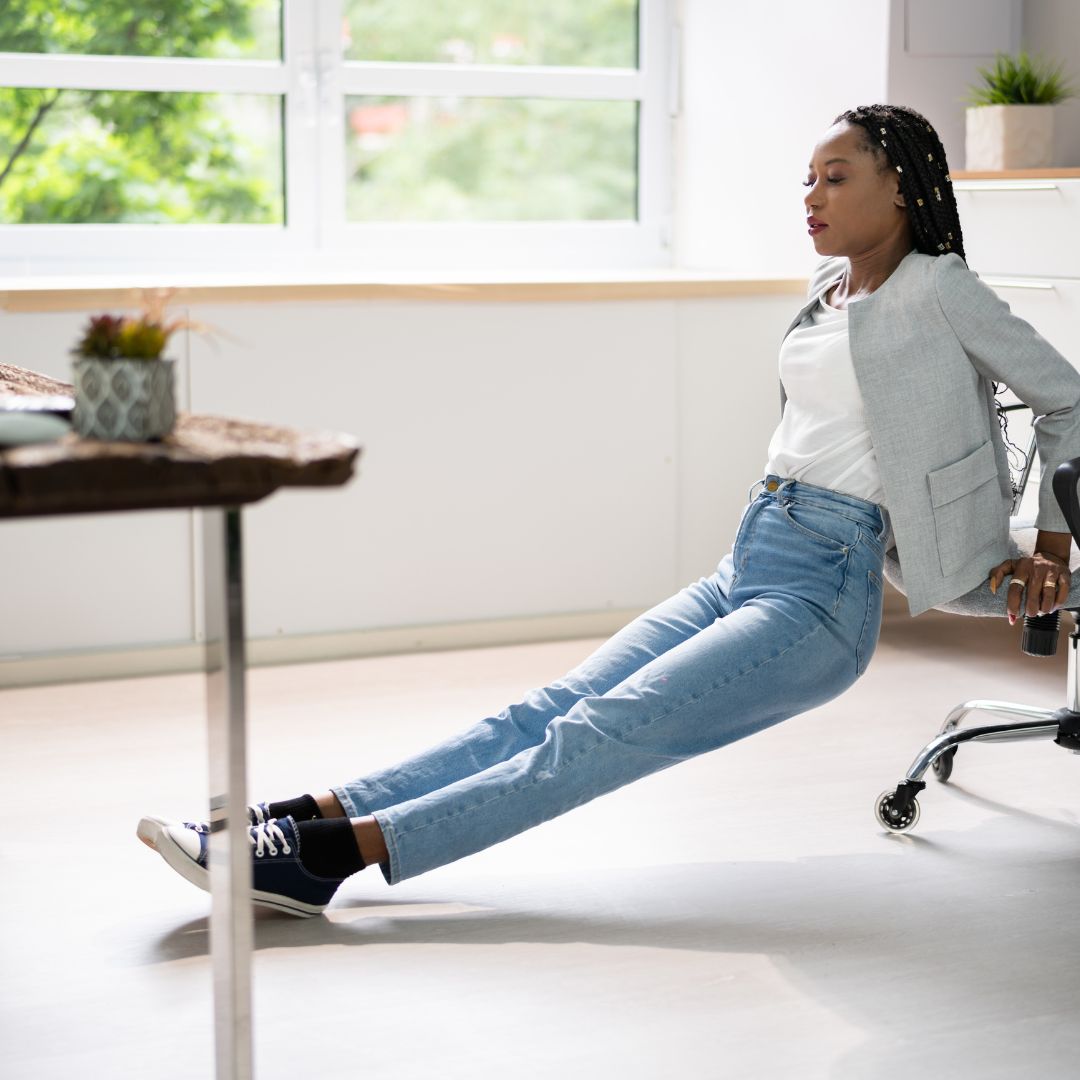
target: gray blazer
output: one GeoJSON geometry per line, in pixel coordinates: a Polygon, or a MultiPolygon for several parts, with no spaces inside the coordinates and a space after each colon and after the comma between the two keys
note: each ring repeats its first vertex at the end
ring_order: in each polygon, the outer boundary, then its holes
{"type": "MultiPolygon", "coordinates": [[[[953,252],[934,257],[912,250],[876,291],[850,305],[848,319],[851,354],[890,516],[911,616],[951,600],[984,583],[994,565],[1007,558],[1012,490],[1007,457],[994,404],[992,379],[1007,385],[1033,411],[1036,445],[1047,482],[1040,484],[1036,529],[1069,532],[1048,480],[1061,462],[1080,454],[1080,372],[1027,322],[1021,318],[953,252]]],[[[810,279],[808,299],[783,336],[798,326],[847,267],[847,257],[823,258],[810,279]]],[[[781,381],[781,416],[788,398],[781,381]]]]}

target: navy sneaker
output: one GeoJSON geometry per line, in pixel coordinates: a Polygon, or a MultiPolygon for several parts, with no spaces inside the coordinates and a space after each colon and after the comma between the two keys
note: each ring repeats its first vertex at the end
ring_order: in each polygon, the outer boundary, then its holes
{"type": "MultiPolygon", "coordinates": [[[[248,838],[253,849],[252,858],[253,876],[251,897],[254,904],[302,917],[309,917],[322,913],[344,878],[321,878],[308,871],[299,859],[300,843],[294,817],[278,818],[248,827],[248,838]]],[[[192,883],[209,892],[210,886],[207,862],[209,836],[208,831],[189,828],[182,824],[167,824],[158,835],[156,850],[172,868],[192,883]]]]}
{"type": "MultiPolygon", "coordinates": [[[[164,828],[171,825],[180,825],[198,832],[209,833],[209,822],[181,822],[157,816],[149,815],[139,820],[136,836],[148,846],[156,850],[159,835],[164,828]]],[[[268,806],[264,801],[247,807],[249,825],[257,825],[270,820],[268,806]]]]}

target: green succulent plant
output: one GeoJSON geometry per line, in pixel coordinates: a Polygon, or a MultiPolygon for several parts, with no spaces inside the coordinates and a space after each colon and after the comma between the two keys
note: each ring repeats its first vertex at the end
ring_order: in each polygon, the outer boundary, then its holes
{"type": "Polygon", "coordinates": [[[170,335],[160,324],[139,318],[101,315],[90,318],[74,350],[79,356],[103,359],[129,358],[152,360],[160,357],[170,335]]]}
{"type": "Polygon", "coordinates": [[[138,316],[116,316],[105,314],[90,317],[74,350],[77,355],[101,359],[126,358],[152,360],[160,358],[172,334],[178,329],[189,327],[202,331],[209,328],[186,318],[165,319],[165,311],[174,290],[154,290],[142,293],[142,313],[138,316]]]}
{"type": "Polygon", "coordinates": [[[1062,74],[1063,63],[1053,65],[1042,57],[1032,58],[1023,50],[1015,56],[999,52],[995,54],[995,65],[991,68],[976,68],[985,85],[971,87],[969,95],[964,100],[971,106],[980,106],[1006,104],[1053,104],[1076,95],[1076,89],[1065,81],[1062,74]]]}
{"type": "Polygon", "coordinates": [[[109,315],[99,315],[90,319],[75,350],[79,355],[91,357],[108,358],[116,355],[116,343],[122,318],[109,315]]]}

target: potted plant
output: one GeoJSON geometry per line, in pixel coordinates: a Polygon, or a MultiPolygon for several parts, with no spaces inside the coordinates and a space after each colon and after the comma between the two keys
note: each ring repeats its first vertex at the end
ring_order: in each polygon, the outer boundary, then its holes
{"type": "Polygon", "coordinates": [[[175,360],[162,355],[174,331],[195,324],[184,318],[165,319],[165,309],[172,291],[159,290],[143,294],[142,311],[138,316],[97,315],[90,318],[73,352],[74,408],[72,414],[72,428],[81,436],[108,440],[149,441],[170,434],[175,422],[175,360]]]}
{"type": "Polygon", "coordinates": [[[966,169],[971,170],[996,170],[1045,167],[1053,164],[1053,104],[1075,95],[1076,90],[1063,81],[1060,64],[1054,67],[1040,57],[1035,61],[1023,50],[1015,56],[996,52],[994,68],[977,68],[984,85],[969,87],[966,114],[966,169]]]}

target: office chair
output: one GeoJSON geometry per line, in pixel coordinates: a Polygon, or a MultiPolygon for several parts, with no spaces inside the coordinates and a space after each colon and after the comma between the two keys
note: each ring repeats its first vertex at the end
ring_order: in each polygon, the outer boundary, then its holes
{"type": "MultiPolygon", "coordinates": [[[[976,699],[960,703],[948,714],[937,736],[922,748],[896,789],[883,792],[874,804],[877,822],[892,832],[911,830],[921,816],[917,796],[927,785],[922,778],[929,768],[940,782],[948,781],[960,745],[973,741],[993,742],[1051,738],[1059,747],[1080,754],[1080,669],[1077,665],[1077,651],[1080,646],[1080,554],[1074,546],[1070,554],[1071,584],[1065,603],[1048,615],[1025,617],[1021,650],[1031,656],[1053,656],[1056,652],[1061,610],[1068,610],[1074,618],[1070,635],[1065,707],[1050,709],[1003,701],[976,699]],[[985,713],[1007,718],[1008,722],[961,727],[970,715],[985,713]]],[[[1037,537],[1034,519],[1016,514],[1025,491],[1036,448],[1033,434],[1023,471],[1015,490],[1010,519],[1009,557],[1014,559],[1032,555],[1037,537]]],[[[1080,502],[1077,494],[1080,466],[1080,457],[1063,462],[1052,475],[1052,489],[1076,542],[1080,546],[1080,502]]],[[[936,609],[965,615],[1006,617],[1007,575],[994,595],[987,582],[936,609]]],[[[885,557],[884,572],[888,581],[903,593],[902,573],[893,548],[885,557]]],[[[1023,406],[1005,406],[1005,411],[1023,406]]]]}

